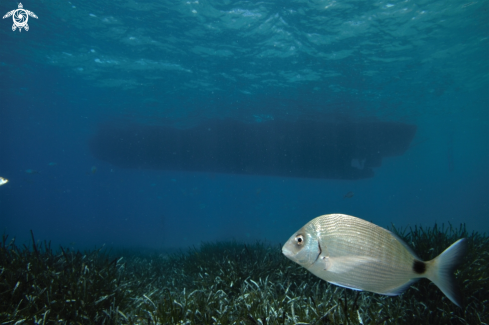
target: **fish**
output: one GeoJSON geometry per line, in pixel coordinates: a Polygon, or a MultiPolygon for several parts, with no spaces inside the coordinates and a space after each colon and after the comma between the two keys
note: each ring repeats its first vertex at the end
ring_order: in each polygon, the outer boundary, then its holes
{"type": "Polygon", "coordinates": [[[453,272],[463,259],[467,246],[466,238],[461,238],[450,246],[437,257],[429,261],[422,261],[407,244],[392,232],[367,221],[353,216],[342,214],[329,214],[320,216],[310,221],[291,236],[282,248],[282,252],[286,257],[300,265],[321,279],[338,286],[359,291],[367,291],[390,296],[396,296],[408,289],[414,282],[421,278],[426,278],[433,282],[453,303],[460,307],[462,306],[462,296],[460,290],[456,284],[453,272]]]}
{"type": "Polygon", "coordinates": [[[344,195],[343,198],[343,199],[348,198],[352,198],[354,196],[354,192],[350,191],[344,195]]]}
{"type": "Polygon", "coordinates": [[[5,185],[7,182],[8,184],[8,179],[6,179],[2,177],[0,177],[0,186],[5,185]]]}
{"type": "Polygon", "coordinates": [[[39,171],[31,169],[27,169],[26,171],[25,169],[25,173],[30,174],[39,174],[39,171]]]}
{"type": "Polygon", "coordinates": [[[92,173],[92,175],[97,173],[97,168],[96,166],[92,166],[89,173],[88,170],[86,173],[87,175],[91,175],[92,173]]]}

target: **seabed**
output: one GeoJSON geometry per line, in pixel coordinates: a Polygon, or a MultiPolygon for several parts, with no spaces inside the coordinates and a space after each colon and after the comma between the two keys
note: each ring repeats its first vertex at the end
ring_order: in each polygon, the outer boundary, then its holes
{"type": "Polygon", "coordinates": [[[400,296],[392,297],[340,288],[317,278],[282,255],[281,246],[258,243],[248,245],[236,242],[222,242],[204,243],[198,248],[171,254],[145,253],[127,250],[112,252],[101,249],[81,252],[62,247],[54,252],[49,242],[36,243],[32,234],[32,246],[19,247],[4,234],[0,248],[0,324],[221,324],[431,324],[489,324],[489,236],[475,232],[469,234],[464,225],[457,227],[436,225],[431,228],[394,229],[415,251],[424,260],[432,259],[459,238],[468,237],[468,249],[465,260],[455,274],[464,295],[465,307],[459,308],[447,299],[435,285],[426,279],[420,280],[400,296]]]}

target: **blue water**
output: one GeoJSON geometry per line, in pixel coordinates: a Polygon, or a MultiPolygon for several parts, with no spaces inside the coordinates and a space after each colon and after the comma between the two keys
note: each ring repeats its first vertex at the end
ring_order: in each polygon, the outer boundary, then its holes
{"type": "MultiPolygon", "coordinates": [[[[187,247],[205,241],[226,240],[284,242],[292,233],[317,215],[332,213],[351,214],[383,226],[431,225],[438,223],[466,224],[469,230],[489,232],[489,1],[282,1],[278,2],[216,1],[44,1],[23,2],[24,8],[39,16],[28,20],[30,29],[12,32],[12,17],[0,20],[0,176],[10,180],[0,188],[0,231],[22,243],[28,243],[31,229],[37,239],[80,248],[105,245],[162,248],[187,247]],[[413,123],[418,129],[409,149],[401,156],[384,158],[374,177],[360,180],[310,179],[120,168],[94,158],[87,143],[104,122],[187,127],[208,119],[233,119],[255,124],[269,119],[296,120],[328,117],[413,123]],[[344,198],[349,191],[355,195],[344,198]]],[[[17,1],[1,1],[1,15],[17,8],[17,1]]]]}

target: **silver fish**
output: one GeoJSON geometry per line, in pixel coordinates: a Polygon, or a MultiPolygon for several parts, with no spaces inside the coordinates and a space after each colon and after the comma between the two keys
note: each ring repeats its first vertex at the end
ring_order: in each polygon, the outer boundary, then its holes
{"type": "Polygon", "coordinates": [[[0,186],[5,184],[8,183],[8,179],[6,179],[2,177],[0,177],[0,186]]]}
{"type": "Polygon", "coordinates": [[[436,284],[441,291],[454,303],[458,306],[462,306],[462,298],[452,273],[463,257],[467,246],[466,239],[459,239],[433,260],[425,261],[420,260],[407,244],[390,231],[366,221],[352,216],[340,214],[330,214],[317,217],[309,222],[290,237],[281,250],[285,256],[302,266],[318,277],[338,286],[360,291],[368,291],[384,295],[395,296],[400,294],[419,278],[427,278],[436,284]]]}

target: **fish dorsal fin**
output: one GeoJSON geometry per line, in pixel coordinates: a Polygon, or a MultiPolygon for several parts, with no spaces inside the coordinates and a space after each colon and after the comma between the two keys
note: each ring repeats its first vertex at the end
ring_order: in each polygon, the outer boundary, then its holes
{"type": "Polygon", "coordinates": [[[413,250],[410,246],[405,243],[398,235],[391,231],[387,230],[390,234],[402,244],[410,253],[416,260],[422,261],[413,250]]]}

